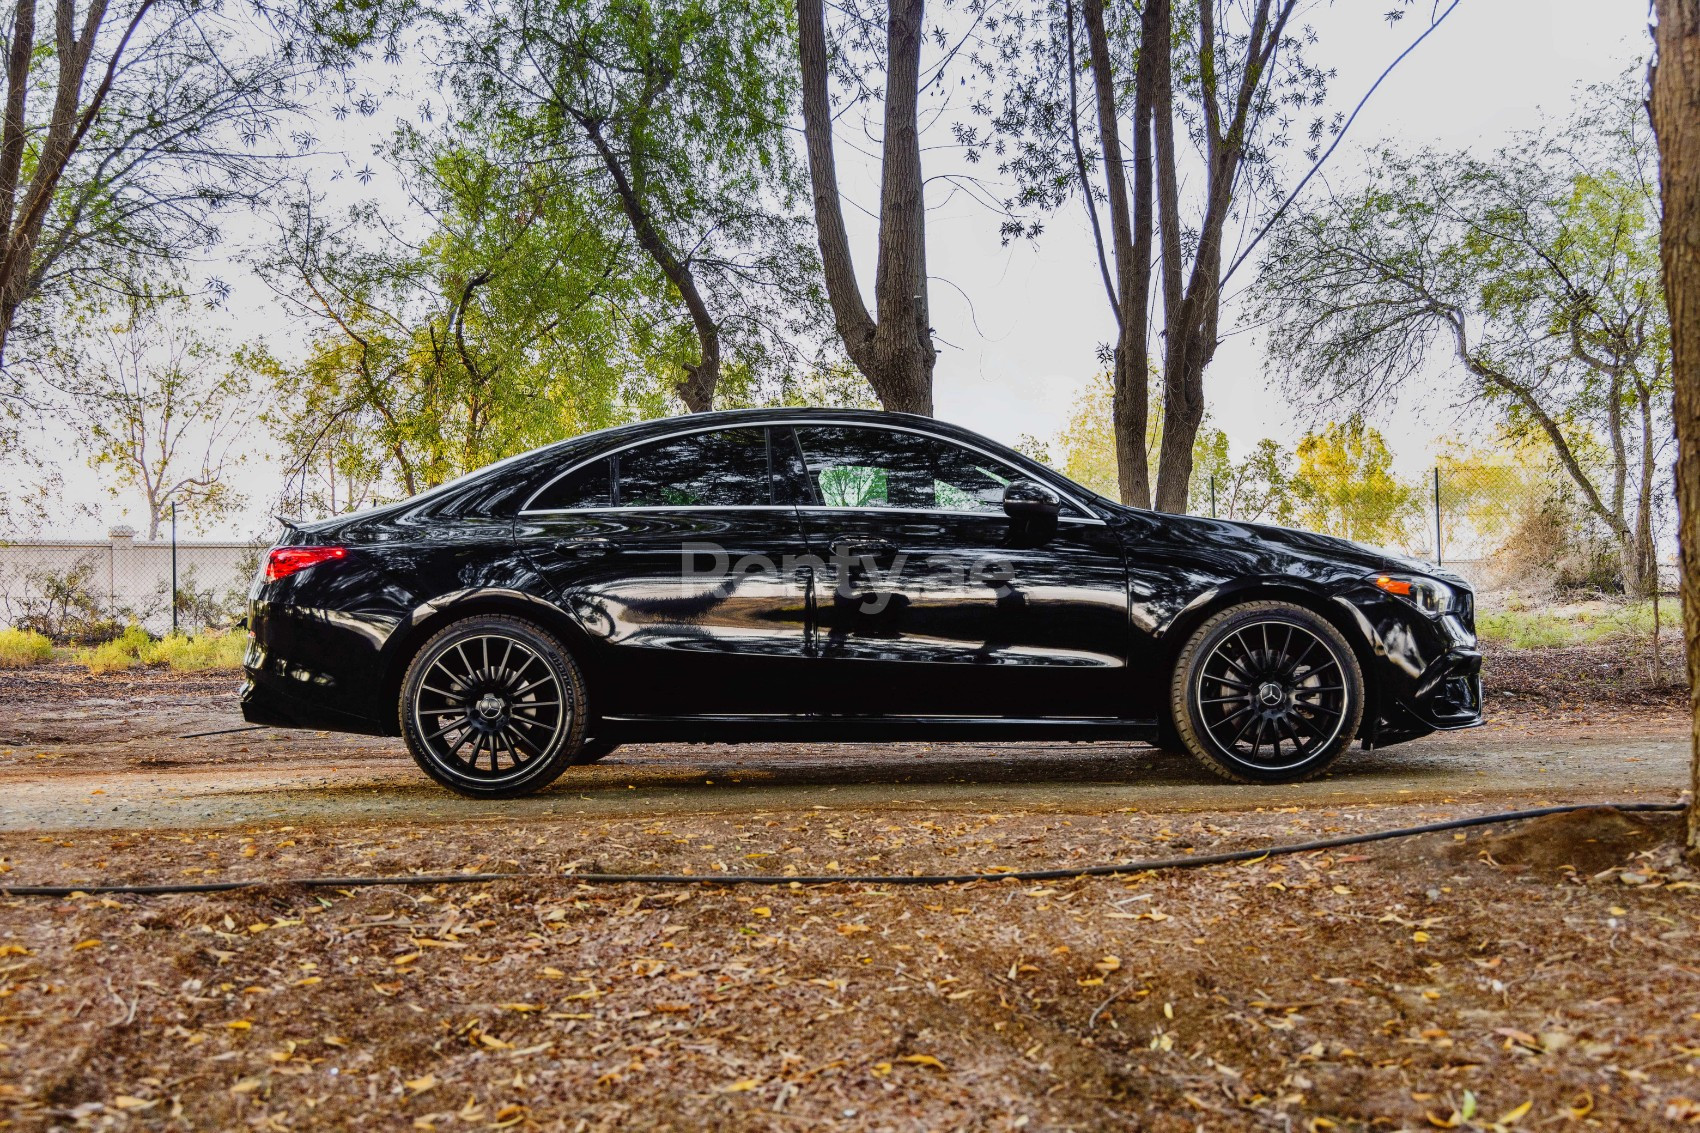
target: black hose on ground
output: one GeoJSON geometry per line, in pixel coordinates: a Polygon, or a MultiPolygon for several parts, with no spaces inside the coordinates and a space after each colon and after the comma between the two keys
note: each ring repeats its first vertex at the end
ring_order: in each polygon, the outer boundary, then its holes
{"type": "Polygon", "coordinates": [[[803,876],[726,874],[502,873],[265,879],[154,885],[0,886],[0,895],[59,897],[105,894],[166,895],[224,892],[277,885],[340,889],[381,886],[411,886],[485,883],[508,880],[561,881],[597,884],[806,886],[828,884],[951,885],[985,881],[1041,881],[1143,873],[1160,870],[1196,868],[1256,860],[1265,857],[1310,852],[1592,809],[1640,812],[1686,811],[1688,804],[1631,802],[1571,804],[1491,814],[1312,841],[1186,857],[1045,870],[926,875],[811,875],[803,876]]]}
{"type": "Polygon", "coordinates": [[[260,730],[265,730],[273,726],[267,725],[249,725],[244,726],[192,733],[176,737],[181,739],[199,738],[260,730]]]}

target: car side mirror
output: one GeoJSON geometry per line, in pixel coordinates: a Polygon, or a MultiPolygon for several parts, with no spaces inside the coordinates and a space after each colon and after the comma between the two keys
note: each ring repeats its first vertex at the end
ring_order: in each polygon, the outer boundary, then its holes
{"type": "Polygon", "coordinates": [[[1005,486],[1002,499],[1004,512],[1012,519],[1025,520],[1054,521],[1061,511],[1061,500],[1055,492],[1041,483],[1028,479],[1017,479],[1005,486]]]}

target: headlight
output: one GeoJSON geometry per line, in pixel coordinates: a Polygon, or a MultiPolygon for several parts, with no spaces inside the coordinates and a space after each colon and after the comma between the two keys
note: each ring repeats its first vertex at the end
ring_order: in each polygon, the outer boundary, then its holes
{"type": "Polygon", "coordinates": [[[1371,576],[1370,583],[1385,592],[1406,600],[1431,616],[1439,616],[1452,612],[1457,604],[1456,594],[1451,587],[1434,579],[1420,575],[1383,573],[1371,576]]]}

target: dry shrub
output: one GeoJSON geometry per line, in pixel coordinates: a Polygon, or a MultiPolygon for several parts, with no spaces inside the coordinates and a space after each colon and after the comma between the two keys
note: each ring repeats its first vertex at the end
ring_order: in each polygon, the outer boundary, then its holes
{"type": "Polygon", "coordinates": [[[1615,547],[1599,534],[1594,523],[1565,492],[1556,489],[1543,495],[1531,495],[1514,517],[1506,537],[1492,556],[1492,584],[1526,590],[1548,589],[1562,593],[1620,593],[1623,588],[1615,547]]]}
{"type": "Polygon", "coordinates": [[[51,661],[53,656],[52,642],[45,636],[27,629],[5,628],[0,630],[0,669],[18,669],[51,661]]]}

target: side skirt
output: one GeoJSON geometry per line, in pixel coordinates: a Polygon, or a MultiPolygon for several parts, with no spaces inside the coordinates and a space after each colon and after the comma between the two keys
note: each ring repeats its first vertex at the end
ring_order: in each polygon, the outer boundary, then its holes
{"type": "Polygon", "coordinates": [[[653,742],[706,742],[723,743],[788,741],[851,742],[953,741],[1010,742],[1041,740],[1078,741],[1129,740],[1151,742],[1157,738],[1157,722],[1111,718],[1016,718],[948,716],[882,716],[778,715],[713,715],[682,717],[613,715],[601,717],[595,728],[596,737],[624,743],[653,742]]]}

